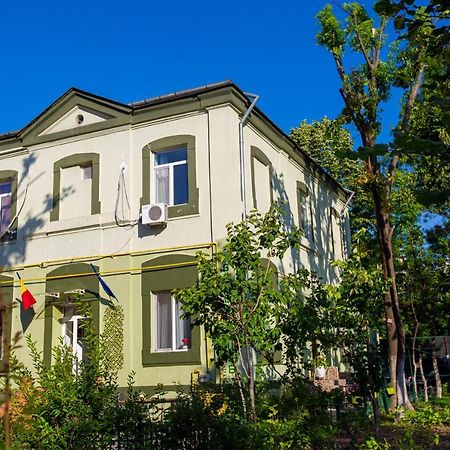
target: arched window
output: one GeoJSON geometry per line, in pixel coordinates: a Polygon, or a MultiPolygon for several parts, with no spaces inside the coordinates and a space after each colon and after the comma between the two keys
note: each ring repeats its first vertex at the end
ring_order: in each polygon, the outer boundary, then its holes
{"type": "Polygon", "coordinates": [[[197,214],[199,210],[199,195],[197,186],[196,173],[195,137],[190,135],[176,135],[162,138],[151,142],[142,149],[142,189],[141,206],[152,203],[167,203],[169,218],[197,214]]]}
{"type": "Polygon", "coordinates": [[[99,317],[100,309],[99,282],[90,265],[83,263],[75,263],[62,266],[48,273],[46,277],[45,321],[44,328],[44,364],[51,365],[52,348],[62,336],[64,343],[72,347],[76,356],[82,359],[83,355],[82,329],[83,307],[89,307],[92,318],[94,330],[99,330],[99,317]]]}
{"type": "Polygon", "coordinates": [[[18,175],[17,171],[9,170],[0,171],[0,235],[5,235],[0,239],[3,241],[11,240],[16,238],[17,228],[17,220],[11,224],[12,219],[15,217],[17,210],[17,185],[18,175]]]}
{"type": "Polygon", "coordinates": [[[158,365],[201,364],[200,351],[200,327],[195,327],[191,330],[189,321],[180,318],[182,311],[182,305],[177,302],[173,296],[173,290],[194,285],[197,279],[197,270],[195,256],[177,254],[161,256],[147,261],[142,265],[142,319],[143,341],[142,360],[144,365],[158,365]]]}
{"type": "Polygon", "coordinates": [[[99,199],[99,155],[95,153],[84,153],[67,156],[54,163],[53,176],[53,205],[50,215],[50,220],[55,221],[66,218],[77,217],[88,215],[99,214],[101,210],[101,205],[99,199]]]}
{"type": "Polygon", "coordinates": [[[273,179],[273,168],[272,164],[265,154],[257,147],[251,146],[251,162],[252,184],[253,207],[262,213],[266,213],[271,207],[273,200],[272,177],[273,179]]]}
{"type": "Polygon", "coordinates": [[[314,242],[315,238],[314,233],[313,217],[312,206],[312,201],[310,197],[310,192],[306,185],[303,182],[297,181],[297,192],[298,214],[299,227],[302,232],[304,237],[310,242],[314,242]]]}

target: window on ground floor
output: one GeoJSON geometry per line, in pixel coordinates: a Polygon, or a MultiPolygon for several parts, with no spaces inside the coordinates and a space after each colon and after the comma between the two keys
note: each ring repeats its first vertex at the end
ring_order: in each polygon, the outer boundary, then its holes
{"type": "Polygon", "coordinates": [[[76,361],[82,361],[86,355],[85,354],[85,330],[84,326],[86,321],[86,317],[78,306],[69,305],[62,307],[62,311],[63,315],[61,320],[62,326],[61,334],[62,334],[63,343],[72,350],[72,353],[76,361]]]}
{"type": "Polygon", "coordinates": [[[153,294],[154,305],[153,306],[156,310],[154,315],[155,319],[154,327],[155,333],[154,342],[156,351],[185,351],[189,349],[191,345],[191,332],[190,319],[182,319],[182,304],[176,300],[170,291],[164,291],[153,294]]]}
{"type": "Polygon", "coordinates": [[[4,346],[5,342],[10,342],[11,338],[12,305],[13,297],[13,286],[14,280],[12,277],[0,276],[0,373],[3,371],[6,364],[4,352],[4,346]]]}
{"type": "Polygon", "coordinates": [[[64,344],[72,348],[73,354],[79,362],[85,357],[84,330],[85,313],[88,309],[94,330],[99,330],[100,322],[100,305],[99,282],[90,265],[83,263],[74,263],[62,266],[48,273],[46,279],[45,296],[44,347],[44,363],[50,366],[52,359],[52,350],[62,339],[64,344]]]}
{"type": "Polygon", "coordinates": [[[192,286],[197,281],[197,270],[195,257],[190,255],[172,254],[154,258],[143,263],[141,283],[142,291],[142,362],[144,366],[160,365],[201,364],[200,351],[200,327],[191,327],[190,321],[182,318],[182,304],[178,302],[173,294],[176,289],[192,286]]]}

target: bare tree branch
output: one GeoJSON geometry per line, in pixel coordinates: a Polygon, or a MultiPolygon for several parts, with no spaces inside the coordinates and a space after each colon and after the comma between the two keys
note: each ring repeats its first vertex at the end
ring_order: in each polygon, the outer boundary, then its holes
{"type": "Polygon", "coordinates": [[[374,66],[378,66],[383,40],[383,33],[388,21],[386,17],[383,17],[379,28],[379,38],[378,43],[374,57],[374,66]]]}
{"type": "Polygon", "coordinates": [[[357,37],[360,47],[365,59],[366,63],[366,64],[370,70],[371,76],[374,68],[371,60],[364,43],[359,32],[357,28],[358,22],[357,24],[357,19],[352,14],[352,17],[355,22],[355,33],[357,37]]]}
{"type": "MultiPolygon", "coordinates": [[[[421,85],[423,80],[423,76],[425,68],[425,64],[418,62],[415,69],[415,74],[413,82],[411,85],[404,111],[402,120],[399,131],[403,134],[407,131],[412,111],[421,85]]],[[[393,155],[388,169],[388,173],[386,189],[387,199],[390,196],[393,182],[394,174],[399,162],[399,154],[393,155]]]]}

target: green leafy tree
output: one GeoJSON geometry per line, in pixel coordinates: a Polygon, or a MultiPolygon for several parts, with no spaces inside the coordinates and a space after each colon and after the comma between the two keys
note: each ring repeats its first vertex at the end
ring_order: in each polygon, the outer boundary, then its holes
{"type": "Polygon", "coordinates": [[[371,236],[376,236],[376,223],[373,217],[373,202],[370,191],[367,187],[365,170],[363,162],[358,159],[353,151],[354,142],[349,131],[345,128],[341,118],[333,120],[325,117],[318,121],[314,121],[309,124],[305,121],[301,122],[299,126],[292,129],[290,135],[300,148],[311,156],[319,165],[345,188],[355,193],[350,206],[350,222],[352,234],[364,227],[367,231],[366,235],[369,240],[371,236]]]}
{"type": "Polygon", "coordinates": [[[387,49],[386,42],[386,27],[397,11],[377,7],[377,19],[372,18],[363,6],[357,3],[348,3],[341,7],[346,19],[344,25],[327,5],[317,16],[321,28],[316,40],[329,51],[334,59],[341,84],[340,92],[344,102],[343,118],[354,124],[361,139],[361,145],[356,154],[364,162],[365,182],[372,195],[379,251],[385,278],[390,280],[390,287],[385,298],[386,324],[389,347],[389,364],[391,376],[396,386],[396,399],[399,406],[410,406],[407,394],[404,374],[405,356],[405,333],[401,314],[396,275],[395,261],[393,193],[396,185],[398,170],[407,151],[406,143],[415,109],[419,101],[419,93],[430,62],[429,48],[434,45],[433,26],[427,13],[419,9],[414,13],[422,18],[415,30],[406,40],[387,49]],[[403,101],[399,108],[399,124],[394,133],[394,142],[387,144],[377,143],[381,128],[381,106],[389,100],[393,87],[403,90],[403,101]],[[347,69],[344,52],[348,50],[361,59],[358,66],[347,69]]]}
{"type": "Polygon", "coordinates": [[[340,350],[345,362],[353,369],[354,377],[358,384],[362,396],[370,399],[373,409],[375,430],[378,437],[380,428],[379,407],[376,396],[384,385],[384,361],[377,340],[377,336],[382,329],[384,310],[384,296],[390,285],[384,278],[381,266],[373,264],[363,240],[364,228],[355,235],[355,243],[351,257],[344,261],[337,261],[333,263],[339,268],[340,284],[327,286],[327,292],[330,303],[330,315],[332,319],[335,345],[340,350]]]}
{"type": "Polygon", "coordinates": [[[431,344],[431,352],[437,397],[442,397],[442,390],[435,348],[435,335],[448,335],[450,328],[450,318],[449,269],[449,234],[441,226],[437,226],[427,233],[429,242],[425,242],[425,237],[418,226],[412,226],[405,238],[405,242],[401,249],[402,257],[399,266],[399,288],[405,298],[405,322],[413,336],[412,345],[412,356],[414,368],[414,383],[418,367],[423,378],[421,343],[431,344]]]}
{"type": "Polygon", "coordinates": [[[246,404],[250,403],[252,420],[256,422],[255,391],[255,378],[256,354],[267,355],[274,351],[281,338],[280,313],[288,299],[284,297],[277,287],[276,276],[270,263],[262,258],[282,258],[289,247],[298,245],[300,235],[298,230],[282,231],[282,217],[276,208],[263,216],[257,212],[252,212],[246,221],[227,225],[227,239],[223,248],[211,257],[204,254],[198,254],[198,266],[199,280],[196,286],[177,291],[177,297],[183,304],[183,310],[186,317],[190,317],[192,325],[202,325],[213,343],[217,362],[220,366],[227,362],[234,365],[236,382],[240,389],[244,414],[247,409],[246,404]],[[238,365],[241,360],[245,380],[242,380],[238,365]]]}

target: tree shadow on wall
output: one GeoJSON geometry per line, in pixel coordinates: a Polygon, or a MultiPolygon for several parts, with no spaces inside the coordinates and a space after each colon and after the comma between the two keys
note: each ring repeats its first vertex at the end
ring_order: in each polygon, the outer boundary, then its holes
{"type": "MultiPolygon", "coordinates": [[[[310,177],[306,177],[305,181],[310,194],[310,201],[315,207],[313,208],[314,212],[313,223],[315,240],[310,245],[309,250],[303,247],[290,249],[290,257],[293,271],[296,271],[303,267],[301,260],[301,252],[306,254],[310,270],[315,273],[326,282],[329,282],[337,277],[337,269],[329,264],[334,256],[332,251],[331,234],[330,229],[331,223],[328,216],[331,205],[325,187],[318,189],[317,183],[313,183],[310,177]]],[[[285,185],[285,181],[283,173],[277,174],[275,171],[272,176],[272,185],[275,195],[279,202],[284,216],[283,230],[288,231],[294,226],[298,226],[298,199],[296,194],[294,198],[289,198],[285,185]]],[[[288,183],[295,184],[297,180],[289,180],[288,183]]],[[[310,170],[316,170],[314,167],[310,170]]]]}
{"type": "MultiPolygon", "coordinates": [[[[31,204],[34,201],[32,193],[35,187],[35,183],[43,177],[49,175],[45,170],[35,175],[31,175],[31,169],[39,157],[35,153],[30,153],[22,162],[22,169],[18,174],[18,182],[16,196],[18,218],[16,219],[17,229],[15,239],[10,240],[0,244],[0,265],[4,267],[20,265],[24,263],[27,257],[28,245],[30,240],[39,232],[45,233],[44,225],[48,222],[49,218],[48,216],[53,207],[53,193],[46,193],[42,201],[42,206],[39,211],[35,212],[34,207],[39,208],[39,203],[31,204]]],[[[72,186],[63,189],[59,196],[60,200],[74,193],[74,189],[72,186]]]]}
{"type": "MultiPolygon", "coordinates": [[[[283,231],[288,232],[296,225],[292,209],[293,205],[295,205],[296,199],[292,202],[287,193],[285,186],[284,176],[282,173],[278,174],[274,171],[272,175],[272,188],[274,192],[274,198],[276,198],[282,212],[283,218],[282,227],[283,231]]],[[[292,271],[295,272],[301,267],[300,256],[300,249],[290,247],[290,256],[292,267],[292,271]]],[[[280,269],[284,274],[284,265],[281,265],[280,269]]]]}
{"type": "MultiPolygon", "coordinates": [[[[16,278],[15,270],[10,268],[24,264],[27,259],[31,240],[41,238],[46,239],[46,233],[45,226],[49,219],[49,214],[53,207],[53,193],[45,193],[42,199],[41,208],[33,192],[41,190],[36,187],[36,183],[46,176],[52,176],[52,173],[48,174],[45,170],[33,175],[32,167],[36,164],[39,156],[34,153],[29,153],[23,158],[21,170],[18,170],[18,179],[16,193],[16,208],[17,218],[12,228],[17,224],[16,232],[10,234],[10,238],[0,243],[0,273],[15,280],[16,278]]],[[[34,312],[32,308],[26,311],[22,307],[19,298],[20,316],[23,331],[26,331],[34,316],[34,312]]],[[[67,187],[59,194],[59,198],[62,199],[75,192],[73,187],[67,187]]],[[[4,167],[7,168],[8,160],[4,160],[4,167]]]]}

